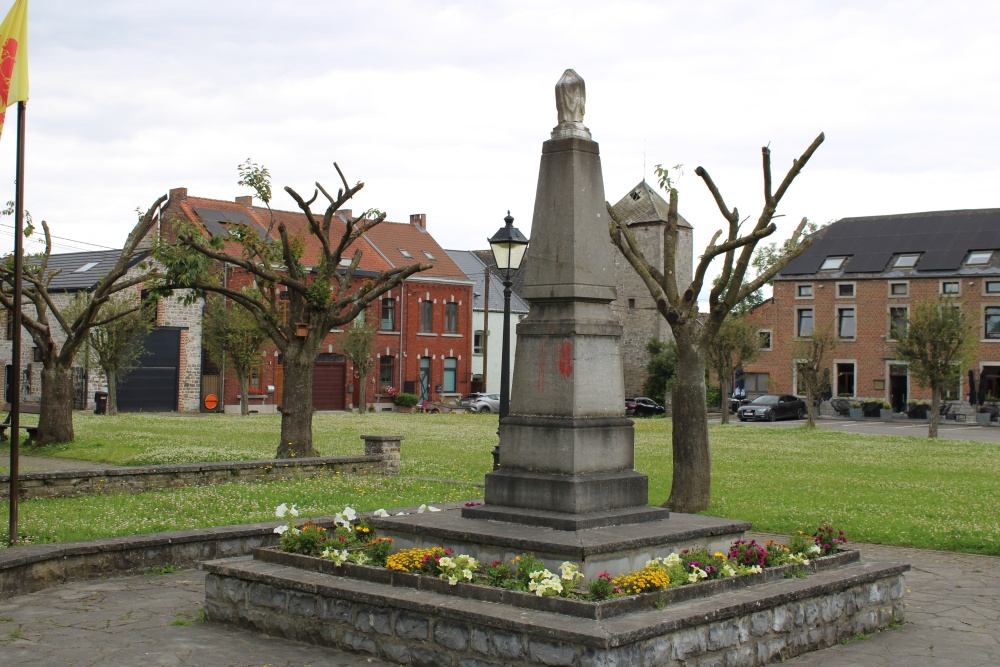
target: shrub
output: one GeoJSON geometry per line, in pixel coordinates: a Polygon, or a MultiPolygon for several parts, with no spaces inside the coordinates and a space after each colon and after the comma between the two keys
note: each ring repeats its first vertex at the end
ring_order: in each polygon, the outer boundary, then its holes
{"type": "Polygon", "coordinates": [[[720,392],[718,387],[710,385],[706,387],[706,404],[709,409],[719,408],[720,404],[720,392]]]}
{"type": "Polygon", "coordinates": [[[419,396],[416,394],[401,392],[392,397],[394,404],[403,407],[414,407],[420,400],[419,396]]]}

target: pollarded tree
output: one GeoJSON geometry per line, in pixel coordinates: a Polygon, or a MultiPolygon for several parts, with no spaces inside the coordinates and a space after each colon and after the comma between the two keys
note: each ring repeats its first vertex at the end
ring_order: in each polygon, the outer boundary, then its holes
{"type": "Polygon", "coordinates": [[[336,343],[340,352],[354,366],[354,373],[359,381],[359,414],[364,414],[367,404],[367,380],[374,368],[373,350],[377,333],[364,319],[354,323],[336,343]]]}
{"type": "MultiPolygon", "coordinates": [[[[46,247],[41,255],[25,259],[23,273],[22,321],[41,357],[41,401],[38,432],[35,442],[38,446],[54,443],[70,442],[74,439],[73,420],[73,390],[72,365],[93,327],[102,326],[141,308],[139,301],[135,301],[133,308],[110,314],[102,313],[104,305],[115,295],[157,278],[159,272],[139,262],[145,250],[140,247],[145,236],[157,221],[157,210],[167,196],[163,194],[144,214],[130,233],[116,263],[101,280],[88,291],[80,304],[59,305],[49,288],[52,280],[59,272],[48,267],[52,244],[48,225],[42,221],[46,247]],[[126,276],[132,267],[138,267],[132,276],[126,276]]],[[[14,274],[12,257],[0,264],[0,304],[9,311],[14,311],[13,290],[14,274]]]]}
{"type": "Polygon", "coordinates": [[[221,367],[228,366],[236,371],[240,393],[241,415],[249,415],[249,381],[252,371],[261,361],[261,347],[268,338],[267,334],[259,325],[253,313],[237,303],[227,303],[225,298],[218,294],[208,294],[206,301],[203,322],[203,344],[211,359],[221,367]]]}
{"type": "Polygon", "coordinates": [[[711,367],[719,377],[722,388],[723,407],[722,414],[722,424],[729,424],[728,397],[731,391],[731,380],[740,364],[753,362],[759,353],[759,329],[755,327],[744,317],[730,316],[725,319],[715,337],[706,344],[706,354],[711,367]]]}
{"type": "Polygon", "coordinates": [[[725,241],[718,243],[722,231],[717,231],[699,261],[689,285],[678,285],[674,270],[678,241],[678,195],[665,170],[658,168],[661,186],[669,191],[668,220],[663,232],[663,264],[655,267],[644,255],[631,231],[617,219],[611,205],[607,206],[610,217],[609,230],[612,241],[621,251],[643,281],[670,327],[678,347],[678,369],[672,397],[674,426],[672,435],[673,465],[671,493],[666,505],[679,512],[700,512],[709,506],[711,474],[705,383],[706,351],[730,311],[769,280],[808,246],[808,239],[798,241],[807,222],[804,218],[792,234],[792,250],[780,256],[771,266],[751,280],[746,279],[756,244],[776,231],[773,221],[779,203],[795,178],[825,138],[821,133],[794,163],[776,190],[772,189],[770,148],[763,147],[764,205],[752,229],[743,235],[738,211],[727,207],[716,185],[702,166],[694,172],[705,182],[719,209],[728,222],[728,232],[725,241]],[[697,301],[710,265],[716,257],[722,257],[722,270],[708,296],[709,312],[701,319],[697,301]]]}
{"type": "Polygon", "coordinates": [[[111,297],[101,310],[104,322],[91,328],[88,344],[88,349],[93,359],[102,369],[106,377],[108,390],[106,416],[117,416],[117,388],[138,361],[144,351],[143,343],[145,337],[152,329],[155,323],[155,310],[149,305],[137,309],[141,296],[136,293],[120,293],[111,297]]]}
{"type": "MultiPolygon", "coordinates": [[[[334,197],[320,183],[308,201],[291,188],[285,188],[305,216],[311,238],[292,235],[283,221],[277,226],[277,241],[273,233],[273,218],[265,236],[245,226],[236,225],[225,240],[220,234],[208,239],[201,228],[183,224],[178,231],[176,244],[160,243],[155,256],[167,267],[165,289],[190,288],[189,301],[207,292],[218,293],[247,309],[282,353],[284,374],[281,429],[277,458],[317,456],[312,437],[313,377],[317,355],[329,331],[354,320],[376,298],[399,285],[413,273],[431,268],[431,264],[414,264],[390,268],[364,280],[357,275],[363,251],[354,243],[386,217],[375,209],[349,219],[341,231],[340,209],[364,187],[362,182],[349,186],[338,165],[334,164],[343,186],[334,197]],[[219,266],[237,267],[253,281],[253,290],[240,290],[223,279],[219,266]],[[308,241],[319,248],[315,266],[304,266],[302,258],[308,241]],[[322,194],[328,204],[320,217],[310,208],[322,194]]],[[[267,169],[248,161],[241,165],[239,184],[251,187],[270,210],[271,190],[267,169]]]]}
{"type": "Polygon", "coordinates": [[[808,419],[807,424],[810,428],[815,426],[815,407],[818,403],[818,397],[829,388],[830,379],[828,362],[837,342],[831,327],[813,331],[808,337],[803,337],[796,341],[793,347],[793,351],[796,367],[796,378],[799,391],[805,393],[808,419]]]}
{"type": "Polygon", "coordinates": [[[938,302],[930,301],[918,302],[911,312],[905,330],[897,330],[896,357],[909,363],[909,370],[919,385],[932,389],[932,399],[928,434],[929,438],[937,438],[941,396],[943,390],[957,383],[964,367],[974,360],[973,348],[975,339],[973,327],[960,305],[948,298],[938,302]]]}

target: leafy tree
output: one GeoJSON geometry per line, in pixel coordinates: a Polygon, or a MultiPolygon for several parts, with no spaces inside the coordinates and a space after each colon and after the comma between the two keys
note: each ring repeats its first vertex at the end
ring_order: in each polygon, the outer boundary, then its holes
{"type": "MultiPolygon", "coordinates": [[[[117,388],[138,361],[144,350],[143,344],[145,335],[151,331],[155,322],[155,311],[150,305],[135,309],[140,297],[136,293],[119,293],[111,297],[101,310],[104,322],[91,328],[89,339],[89,350],[92,357],[104,372],[107,381],[108,391],[106,413],[109,417],[117,415],[117,388]]],[[[81,311],[85,303],[79,303],[81,311]]]]}
{"type": "Polygon", "coordinates": [[[905,330],[897,330],[896,357],[909,362],[909,370],[920,386],[930,388],[932,393],[928,438],[938,437],[938,424],[942,391],[958,381],[963,368],[974,360],[973,346],[975,341],[973,327],[963,310],[952,299],[945,299],[938,302],[930,301],[918,302],[911,313],[905,330]]]}
{"type": "Polygon", "coordinates": [[[359,404],[358,408],[360,415],[365,412],[367,404],[367,380],[374,368],[374,359],[373,354],[375,338],[377,334],[376,330],[369,326],[366,321],[362,320],[349,327],[338,343],[338,347],[342,355],[353,364],[355,376],[359,379],[359,404]]]}
{"type": "MultiPolygon", "coordinates": [[[[338,165],[334,164],[343,186],[334,197],[320,183],[308,201],[290,187],[284,188],[305,215],[312,243],[320,249],[312,267],[305,266],[302,260],[308,238],[292,234],[283,221],[277,225],[278,240],[273,240],[274,217],[264,238],[248,227],[237,225],[226,239],[219,235],[207,240],[201,227],[181,224],[177,230],[177,242],[157,245],[156,257],[166,266],[167,278],[163,290],[185,287],[194,290],[185,298],[191,300],[206,292],[218,293],[247,309],[283,354],[284,378],[280,440],[276,454],[277,458],[317,456],[312,440],[313,376],[317,354],[329,331],[354,320],[376,298],[400,284],[413,273],[431,268],[431,264],[413,264],[385,270],[363,281],[356,276],[363,252],[353,244],[386,217],[374,208],[357,217],[350,216],[338,238],[334,220],[340,221],[339,210],[363,188],[363,182],[350,187],[338,165]],[[240,290],[223,279],[219,268],[223,265],[237,268],[253,281],[253,290],[240,290]],[[311,207],[321,195],[328,202],[322,215],[316,215],[311,207]]],[[[251,188],[270,210],[270,178],[267,169],[248,160],[239,166],[241,184],[251,188]]]]}
{"type": "MultiPolygon", "coordinates": [[[[38,433],[34,443],[39,446],[55,443],[71,442],[74,438],[73,423],[73,382],[72,365],[93,327],[102,326],[128,314],[129,308],[114,314],[103,314],[103,306],[115,295],[157,278],[159,273],[154,269],[138,263],[139,269],[131,278],[125,276],[146,251],[139,246],[157,220],[156,212],[167,195],[162,195],[143,215],[130,233],[114,266],[83,298],[83,303],[70,302],[69,307],[59,305],[49,289],[51,282],[58,272],[48,266],[52,248],[51,237],[47,223],[42,222],[46,246],[42,254],[25,259],[23,273],[23,303],[15,305],[13,299],[14,267],[12,256],[0,263],[0,304],[9,311],[21,307],[23,325],[41,354],[41,402],[38,433]],[[55,334],[56,328],[62,331],[64,338],[55,334]],[[33,315],[26,312],[29,308],[33,310],[33,315]]],[[[132,309],[138,311],[142,306],[136,301],[132,309]]]]}
{"type": "Polygon", "coordinates": [[[249,382],[252,371],[261,361],[261,347],[268,338],[267,333],[259,326],[253,313],[238,303],[227,303],[225,298],[218,294],[209,294],[206,299],[203,322],[203,343],[210,358],[221,367],[228,366],[236,371],[240,393],[241,415],[249,415],[249,382]]]}
{"type": "Polygon", "coordinates": [[[671,389],[677,366],[677,347],[673,341],[664,342],[652,337],[647,343],[646,348],[651,357],[647,365],[648,376],[644,386],[645,395],[661,403],[665,403],[665,393],[667,389],[671,389]]]}
{"type": "MultiPolygon", "coordinates": [[[[724,402],[731,392],[731,381],[736,370],[741,364],[754,361],[759,352],[758,328],[754,327],[745,317],[731,316],[724,320],[716,336],[706,343],[706,354],[711,368],[716,372],[721,384],[721,396],[724,402]]],[[[729,406],[724,404],[722,412],[722,424],[729,424],[729,406]]]]}
{"type": "Polygon", "coordinates": [[[805,393],[808,419],[807,423],[808,427],[815,427],[815,407],[818,403],[818,397],[829,387],[830,379],[828,363],[837,341],[831,328],[824,329],[815,329],[810,337],[798,339],[793,347],[793,353],[796,360],[796,375],[799,391],[805,393]]]}
{"type": "Polygon", "coordinates": [[[678,366],[673,395],[673,473],[671,493],[666,505],[680,512],[700,512],[709,506],[711,474],[705,383],[706,349],[733,308],[775,276],[791,259],[808,245],[809,239],[799,240],[807,222],[804,218],[792,234],[794,250],[781,256],[770,266],[751,280],[746,280],[751,258],[758,243],[775,232],[774,218],[779,203],[792,182],[825,138],[821,133],[794,163],[776,190],[772,190],[770,148],[762,148],[764,186],[764,205],[752,229],[741,234],[741,220],[737,209],[728,209],[716,185],[702,166],[694,172],[703,179],[728,224],[726,239],[720,243],[721,230],[716,232],[701,258],[689,285],[678,285],[673,271],[678,244],[678,193],[671,182],[668,170],[657,167],[661,187],[669,192],[668,218],[663,233],[663,265],[654,267],[644,256],[633,234],[608,205],[610,237],[643,281],[657,305],[658,310],[669,324],[678,348],[678,366]],[[723,258],[722,270],[708,297],[709,311],[703,317],[699,315],[698,300],[710,265],[717,256],[723,258]]]}

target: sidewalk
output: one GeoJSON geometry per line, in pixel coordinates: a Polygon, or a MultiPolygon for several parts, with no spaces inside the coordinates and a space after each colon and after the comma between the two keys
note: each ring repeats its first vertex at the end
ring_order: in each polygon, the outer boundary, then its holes
{"type": "MultiPolygon", "coordinates": [[[[69,583],[0,603],[0,664],[9,667],[28,665],[85,665],[97,667],[159,666],[208,667],[335,667],[384,666],[388,663],[359,655],[258,635],[224,626],[196,621],[204,602],[203,573],[192,569],[175,573],[69,583]]],[[[907,623],[901,628],[789,660],[784,664],[800,666],[919,667],[925,666],[980,667],[1000,664],[1000,558],[874,545],[855,545],[868,560],[897,560],[911,563],[914,569],[907,575],[907,623]]],[[[777,536],[752,533],[750,537],[766,540],[777,536]]]]}

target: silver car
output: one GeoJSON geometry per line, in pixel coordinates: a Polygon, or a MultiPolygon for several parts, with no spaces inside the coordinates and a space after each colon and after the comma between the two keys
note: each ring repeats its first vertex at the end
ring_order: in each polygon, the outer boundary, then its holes
{"type": "Polygon", "coordinates": [[[500,409],[500,399],[499,394],[481,394],[469,407],[469,411],[477,413],[499,413],[500,409]]]}

